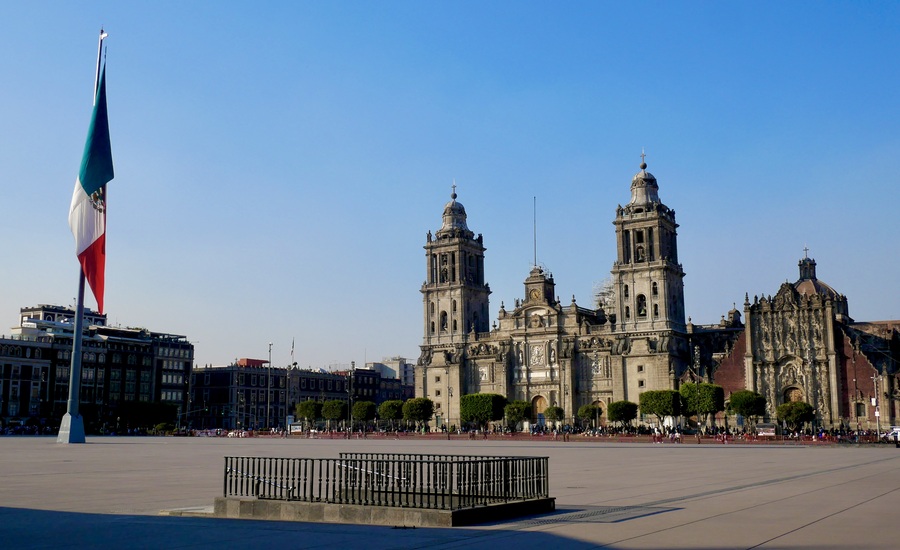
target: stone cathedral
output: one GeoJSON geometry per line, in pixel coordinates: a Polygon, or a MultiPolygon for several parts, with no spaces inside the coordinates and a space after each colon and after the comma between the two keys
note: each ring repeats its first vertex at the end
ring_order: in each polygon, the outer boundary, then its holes
{"type": "Polygon", "coordinates": [[[846,298],[815,278],[815,262],[808,258],[800,261],[800,281],[784,286],[774,298],[745,298],[743,316],[734,308],[715,325],[696,325],[686,320],[683,290],[684,271],[678,260],[676,212],[660,201],[658,182],[643,162],[632,180],[630,202],[616,208],[614,221],[617,257],[611,269],[611,298],[605,307],[560,302],[552,275],[535,265],[525,279],[523,293],[508,310],[502,301],[496,321],[489,321],[489,286],[485,280],[485,249],[483,238],[469,229],[465,210],[454,191],[444,208],[441,229],[425,238],[426,279],[421,288],[424,310],[424,339],[415,371],[416,397],[429,397],[435,404],[434,427],[458,425],[460,396],[475,393],[494,393],[532,403],[533,422],[543,422],[543,411],[550,405],[562,407],[567,422],[572,422],[579,407],[586,404],[600,404],[605,415],[609,402],[627,400],[638,403],[641,391],[677,388],[684,381],[708,381],[720,384],[730,393],[745,388],[760,392],[769,399],[770,416],[777,405],[790,400],[805,400],[814,406],[821,426],[849,425],[874,419],[876,405],[867,406],[870,396],[880,396],[884,422],[895,417],[900,397],[895,379],[900,351],[900,322],[854,323],[849,316],[846,298]]]}

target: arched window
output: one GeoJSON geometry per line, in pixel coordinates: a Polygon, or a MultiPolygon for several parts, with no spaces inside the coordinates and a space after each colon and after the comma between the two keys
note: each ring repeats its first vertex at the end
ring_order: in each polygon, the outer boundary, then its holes
{"type": "Polygon", "coordinates": [[[447,330],[447,323],[448,319],[447,312],[443,311],[442,311],[440,315],[440,330],[443,332],[447,330]]]}
{"type": "Polygon", "coordinates": [[[625,317],[626,319],[630,319],[630,309],[627,305],[625,308],[625,317]]]}
{"type": "Polygon", "coordinates": [[[624,296],[625,298],[629,298],[629,287],[628,285],[624,285],[624,296]]]}
{"type": "Polygon", "coordinates": [[[659,308],[658,304],[653,304],[653,316],[656,317],[654,318],[659,317],[659,308]]]}
{"type": "Polygon", "coordinates": [[[452,312],[455,313],[456,313],[457,309],[457,304],[456,300],[453,300],[452,303],[452,312]]]}
{"type": "Polygon", "coordinates": [[[640,317],[647,317],[647,305],[645,295],[641,294],[637,296],[637,315],[640,317]]]}
{"type": "Polygon", "coordinates": [[[452,328],[453,332],[456,332],[458,330],[457,321],[455,318],[452,323],[452,328]]]}
{"type": "Polygon", "coordinates": [[[658,287],[657,282],[653,282],[652,285],[652,294],[654,297],[658,296],[658,287]]]}
{"type": "Polygon", "coordinates": [[[433,320],[430,324],[430,332],[432,335],[435,331],[435,323],[433,320]]]}

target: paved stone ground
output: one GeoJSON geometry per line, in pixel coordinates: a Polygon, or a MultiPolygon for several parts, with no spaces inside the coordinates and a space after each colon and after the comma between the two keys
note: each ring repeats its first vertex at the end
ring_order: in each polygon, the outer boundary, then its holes
{"type": "Polygon", "coordinates": [[[0,439],[0,547],[5,548],[285,548],[363,548],[370,550],[401,548],[502,548],[555,550],[565,548],[713,548],[717,549],[784,548],[899,548],[900,541],[896,518],[900,503],[900,449],[889,447],[678,444],[531,441],[349,440],[89,437],[84,445],[59,445],[50,437],[4,437],[0,439]],[[210,508],[214,497],[222,493],[223,456],[336,457],[340,451],[534,455],[550,457],[551,495],[557,498],[557,513],[471,528],[419,529],[173,517],[158,515],[163,509],[210,508]]]}

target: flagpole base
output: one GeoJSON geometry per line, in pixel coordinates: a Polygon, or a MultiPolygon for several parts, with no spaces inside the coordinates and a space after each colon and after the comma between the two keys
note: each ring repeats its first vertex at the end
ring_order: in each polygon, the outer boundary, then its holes
{"type": "Polygon", "coordinates": [[[73,416],[68,412],[63,416],[57,439],[57,443],[68,444],[85,443],[85,435],[83,417],[80,415],[73,416]]]}

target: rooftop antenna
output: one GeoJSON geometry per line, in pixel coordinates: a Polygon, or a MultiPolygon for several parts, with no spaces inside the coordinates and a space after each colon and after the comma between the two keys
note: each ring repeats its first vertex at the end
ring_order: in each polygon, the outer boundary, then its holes
{"type": "Polygon", "coordinates": [[[533,263],[533,267],[537,267],[536,251],[537,247],[536,240],[536,196],[533,196],[533,252],[534,258],[533,263]]]}

